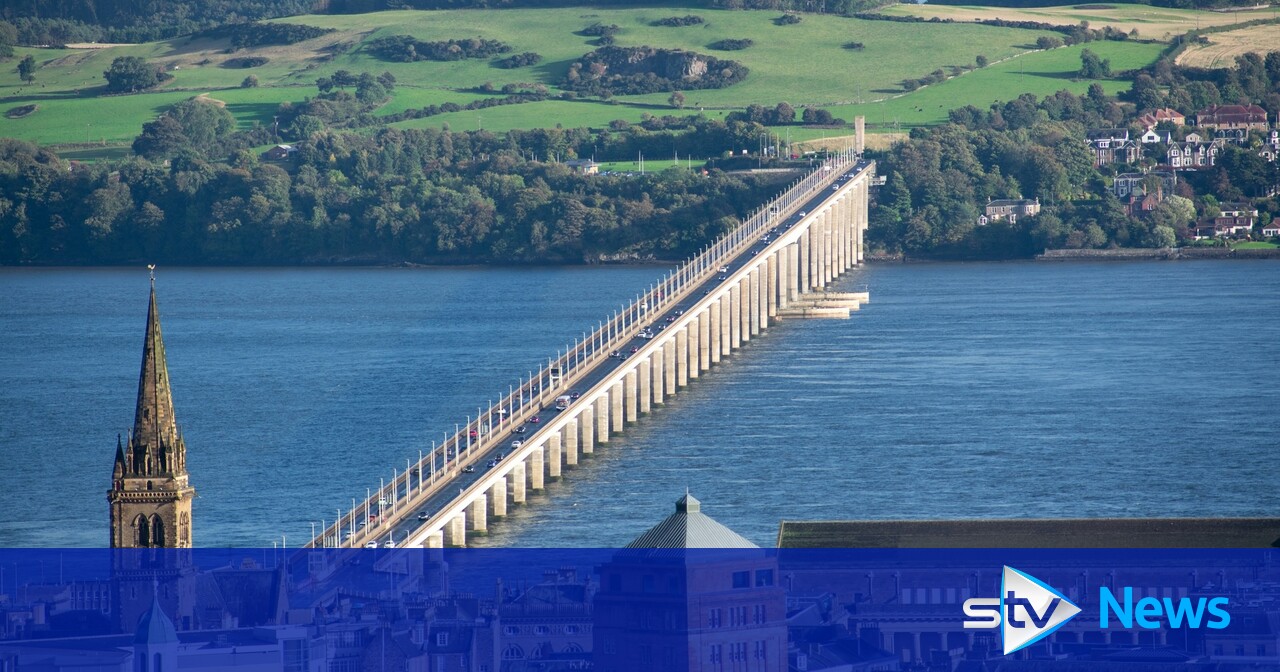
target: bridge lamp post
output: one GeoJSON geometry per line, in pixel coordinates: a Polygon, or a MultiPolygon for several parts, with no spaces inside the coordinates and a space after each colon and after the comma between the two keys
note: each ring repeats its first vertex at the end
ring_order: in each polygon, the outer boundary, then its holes
{"type": "Polygon", "coordinates": [[[410,459],[406,457],[406,475],[405,498],[408,499],[412,494],[412,477],[410,465],[410,459]]]}
{"type": "Polygon", "coordinates": [[[316,523],[313,521],[310,522],[311,528],[311,537],[314,541],[316,535],[315,534],[315,529],[316,523]]]}
{"type": "Polygon", "coordinates": [[[469,414],[466,419],[466,426],[468,430],[466,437],[466,451],[469,455],[471,447],[471,419],[469,414]]]}
{"type": "Polygon", "coordinates": [[[322,532],[321,545],[322,548],[327,548],[329,544],[328,538],[327,527],[327,521],[322,518],[321,525],[322,532]]]}
{"type": "Polygon", "coordinates": [[[349,524],[349,528],[351,536],[354,540],[356,528],[355,523],[357,510],[357,506],[355,498],[352,498],[351,503],[351,515],[349,524]]]}

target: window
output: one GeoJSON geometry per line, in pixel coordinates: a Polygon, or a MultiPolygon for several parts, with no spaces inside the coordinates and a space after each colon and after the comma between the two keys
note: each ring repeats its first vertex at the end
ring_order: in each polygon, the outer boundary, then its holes
{"type": "Polygon", "coordinates": [[[283,672],[307,672],[309,667],[308,652],[305,643],[302,639],[291,639],[282,641],[283,647],[283,672]]]}
{"type": "Polygon", "coordinates": [[[518,635],[520,632],[520,627],[513,625],[508,625],[504,627],[504,634],[511,636],[518,635]]]}
{"type": "Polygon", "coordinates": [[[766,570],[757,570],[755,574],[755,585],[758,587],[768,587],[774,585],[774,573],[772,569],[766,570]]]}
{"type": "Polygon", "coordinates": [[[753,622],[756,624],[762,624],[766,622],[766,610],[765,605],[755,605],[753,609],[753,622]]]}
{"type": "Polygon", "coordinates": [[[722,649],[722,645],[717,644],[709,646],[710,660],[711,663],[719,663],[722,659],[723,652],[722,649]]]}
{"type": "Polygon", "coordinates": [[[502,653],[502,660],[519,660],[524,658],[525,655],[523,650],[519,645],[511,644],[504,649],[502,653]]]}
{"type": "Polygon", "coordinates": [[[448,645],[449,637],[447,632],[441,632],[437,633],[436,640],[436,645],[439,647],[443,647],[448,645]]]}
{"type": "Polygon", "coordinates": [[[750,573],[747,571],[741,571],[732,573],[732,587],[736,589],[739,588],[746,588],[750,586],[750,573]]]}
{"type": "Polygon", "coordinates": [[[721,627],[722,623],[722,610],[718,608],[708,610],[709,612],[708,627],[713,628],[721,627]]]}
{"type": "Polygon", "coordinates": [[[611,637],[607,637],[609,638],[604,638],[602,643],[603,649],[603,653],[608,654],[616,654],[616,645],[615,640],[611,637]]]}
{"type": "Polygon", "coordinates": [[[550,632],[548,626],[544,625],[538,625],[534,627],[534,633],[537,635],[546,635],[550,632]]]}
{"type": "Polygon", "coordinates": [[[565,634],[573,635],[579,633],[579,626],[570,624],[565,626],[564,629],[565,634]]]}

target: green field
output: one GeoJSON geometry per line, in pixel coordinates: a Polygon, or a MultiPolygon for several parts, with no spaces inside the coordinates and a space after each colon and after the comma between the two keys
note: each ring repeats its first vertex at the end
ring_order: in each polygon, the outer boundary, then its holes
{"type": "MultiPolygon", "coordinates": [[[[1030,44],[1044,32],[966,24],[907,24],[808,14],[800,24],[780,27],[771,22],[779,12],[714,10],[671,7],[632,8],[564,7],[515,10],[388,11],[360,15],[292,17],[283,21],[335,28],[336,32],[292,46],[253,48],[228,55],[224,42],[190,38],[93,50],[19,49],[18,57],[32,52],[40,63],[35,84],[22,84],[13,67],[0,68],[0,113],[27,104],[39,104],[37,112],[20,119],[0,118],[0,135],[92,152],[84,145],[127,145],[146,123],[174,102],[202,93],[224,102],[243,127],[271,124],[277,105],[315,94],[314,80],[338,70],[390,72],[399,80],[393,99],[375,113],[385,115],[445,102],[465,103],[487,95],[475,92],[477,86],[540,83],[553,88],[573,61],[593,48],[577,31],[594,22],[619,24],[618,44],[690,49],[740,61],[752,70],[746,81],[724,89],[686,92],[686,109],[680,113],[667,106],[668,93],[618,97],[612,102],[555,100],[447,114],[397,123],[404,128],[449,126],[454,129],[604,126],[614,119],[638,121],[642,114],[702,113],[715,118],[752,103],[824,106],[845,119],[864,113],[874,128],[933,123],[943,120],[947,109],[970,103],[985,108],[992,100],[1014,98],[1021,90],[1042,94],[1065,88],[1083,92],[1088,82],[1070,82],[1070,73],[1079,67],[1079,48],[1027,53],[1030,44]],[[507,42],[516,52],[535,51],[544,57],[538,65],[509,70],[498,69],[487,59],[446,62],[391,63],[375,59],[363,46],[370,38],[407,33],[424,40],[481,37],[507,42]],[[141,55],[163,66],[174,77],[157,90],[135,95],[102,96],[102,72],[120,55],[141,55]],[[947,66],[970,64],[980,53],[998,64],[903,96],[899,83],[947,66]],[[706,24],[674,28],[649,26],[654,19],[691,13],[705,17],[706,24]],[[705,45],[725,38],[751,38],[756,45],[742,51],[712,52],[705,45]],[[268,64],[248,69],[221,67],[226,59],[248,55],[267,57],[268,64]],[[237,88],[248,73],[259,77],[259,89],[237,88]],[[849,41],[863,42],[865,49],[853,52],[840,46],[849,41]]],[[[1120,69],[1144,65],[1156,57],[1158,45],[1096,43],[1090,46],[1120,69]]],[[[842,132],[793,128],[794,139],[809,139],[842,132]]],[[[1126,85],[1119,81],[1106,83],[1112,92],[1126,85]]]]}
{"type": "Polygon", "coordinates": [[[1235,249],[1273,249],[1280,248],[1280,246],[1275,243],[1263,241],[1251,241],[1231,245],[1235,249]]]}

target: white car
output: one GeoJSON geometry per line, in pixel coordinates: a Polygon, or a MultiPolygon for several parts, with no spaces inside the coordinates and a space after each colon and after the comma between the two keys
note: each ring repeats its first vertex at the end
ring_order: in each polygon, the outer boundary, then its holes
{"type": "Polygon", "coordinates": [[[383,543],[383,548],[394,549],[396,546],[394,540],[388,540],[383,543]]]}
{"type": "Polygon", "coordinates": [[[510,445],[512,449],[518,449],[524,444],[523,440],[518,439],[512,441],[510,445]]]}
{"type": "Polygon", "coordinates": [[[364,548],[369,549],[375,549],[379,547],[376,541],[369,541],[365,543],[364,548]]]}

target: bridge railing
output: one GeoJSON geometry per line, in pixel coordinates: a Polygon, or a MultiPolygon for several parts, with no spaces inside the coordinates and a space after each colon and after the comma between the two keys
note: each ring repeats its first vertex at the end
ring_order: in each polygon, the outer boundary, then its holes
{"type": "Polygon", "coordinates": [[[771,225],[787,217],[816,187],[824,186],[841,173],[835,169],[853,163],[858,157],[851,148],[829,156],[819,166],[746,218],[743,222],[708,245],[604,320],[598,322],[596,329],[573,342],[508,389],[508,393],[486,408],[480,407],[439,444],[433,441],[430,451],[420,451],[416,464],[408,457],[404,471],[393,470],[391,482],[382,482],[376,492],[369,490],[363,504],[352,500],[351,508],[331,525],[323,519],[321,533],[306,546],[344,546],[343,532],[348,532],[351,546],[363,539],[377,539],[413,500],[425,492],[436,491],[511,428],[525,423],[567,380],[635,337],[647,315],[660,313],[750,245],[771,225]]]}

